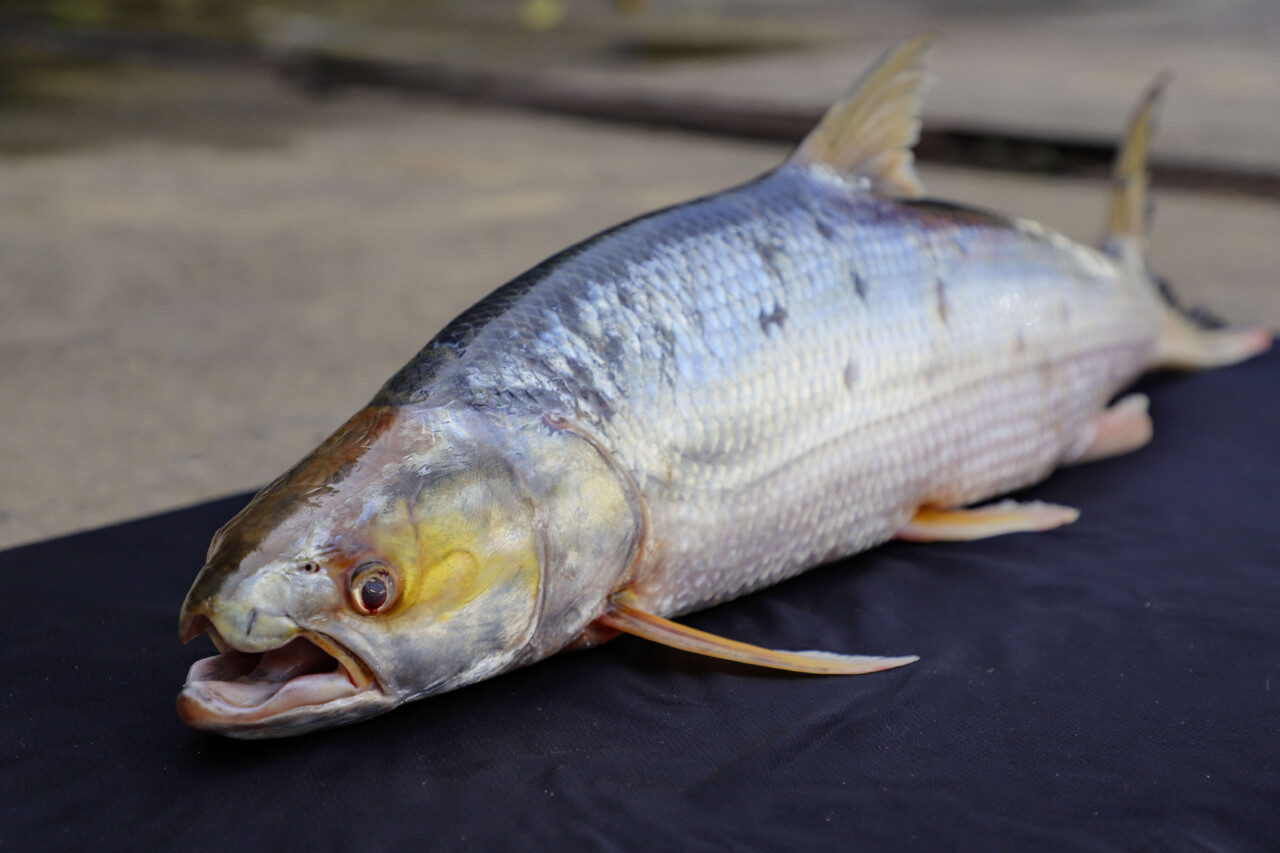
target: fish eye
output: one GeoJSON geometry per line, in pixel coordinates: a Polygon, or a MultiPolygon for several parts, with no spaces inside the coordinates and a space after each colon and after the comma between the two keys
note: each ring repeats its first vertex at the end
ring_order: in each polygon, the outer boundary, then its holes
{"type": "Polygon", "coordinates": [[[356,610],[365,615],[374,615],[388,608],[395,600],[396,588],[394,576],[383,563],[373,562],[361,566],[352,576],[350,587],[352,601],[356,610]]]}

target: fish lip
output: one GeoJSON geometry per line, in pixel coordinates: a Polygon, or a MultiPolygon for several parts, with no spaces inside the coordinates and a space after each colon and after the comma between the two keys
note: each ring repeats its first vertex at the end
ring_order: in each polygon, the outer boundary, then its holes
{"type": "Polygon", "coordinates": [[[388,695],[372,670],[344,645],[322,633],[299,627],[297,633],[271,649],[244,650],[221,635],[207,617],[184,630],[185,640],[206,632],[220,653],[194,662],[177,700],[178,713],[189,726],[236,736],[259,736],[278,726],[300,733],[312,727],[304,721],[331,715],[347,716],[358,707],[384,703],[388,695]],[[262,693],[259,701],[236,701],[236,688],[252,687],[265,681],[245,678],[270,654],[298,642],[310,644],[337,664],[328,672],[306,672],[279,680],[265,679],[267,686],[249,693],[262,693]],[[306,701],[306,696],[319,693],[322,701],[306,701]]]}

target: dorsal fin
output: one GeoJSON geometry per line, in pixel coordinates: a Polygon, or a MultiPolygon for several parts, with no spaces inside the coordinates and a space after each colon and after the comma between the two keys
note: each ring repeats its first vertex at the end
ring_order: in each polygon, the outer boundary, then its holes
{"type": "Polygon", "coordinates": [[[825,164],[851,177],[868,179],[871,190],[880,195],[914,197],[923,194],[923,188],[914,171],[912,148],[919,136],[922,95],[929,79],[923,64],[929,49],[938,37],[936,33],[925,33],[898,43],[864,74],[844,96],[830,107],[822,119],[792,154],[788,162],[800,165],[825,164]]]}
{"type": "Polygon", "coordinates": [[[1105,232],[1102,241],[1103,248],[1114,255],[1141,260],[1148,219],[1147,198],[1149,175],[1147,164],[1149,143],[1153,132],[1155,111],[1161,96],[1172,76],[1166,71],[1156,78],[1144,93],[1130,121],[1126,135],[1117,152],[1112,168],[1110,208],[1105,232]]]}

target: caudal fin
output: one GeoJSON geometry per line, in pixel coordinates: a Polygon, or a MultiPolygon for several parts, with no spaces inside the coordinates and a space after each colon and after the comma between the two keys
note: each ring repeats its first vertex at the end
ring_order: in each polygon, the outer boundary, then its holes
{"type": "Polygon", "coordinates": [[[923,194],[923,188],[914,170],[912,149],[919,137],[922,95],[929,81],[924,62],[937,34],[925,33],[898,43],[862,76],[845,95],[831,106],[819,123],[806,137],[789,158],[788,163],[804,166],[823,164],[851,178],[864,180],[870,190],[884,196],[915,197],[923,194]]]}
{"type": "Polygon", "coordinates": [[[1101,246],[1103,250],[1151,281],[1153,287],[1158,289],[1165,304],[1165,321],[1152,358],[1153,366],[1181,369],[1206,369],[1237,363],[1264,352],[1271,346],[1272,334],[1263,328],[1219,328],[1184,310],[1175,302],[1169,289],[1148,272],[1144,256],[1148,219],[1148,150],[1154,127],[1155,113],[1161,96],[1171,77],[1164,72],[1148,87],[1132,117],[1126,136],[1117,153],[1112,172],[1110,208],[1101,246]]]}

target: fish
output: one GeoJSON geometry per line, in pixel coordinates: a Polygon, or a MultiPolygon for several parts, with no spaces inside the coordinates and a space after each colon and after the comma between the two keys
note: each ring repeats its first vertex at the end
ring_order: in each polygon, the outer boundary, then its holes
{"type": "Polygon", "coordinates": [[[446,326],[328,439],[258,494],[217,532],[179,614],[181,641],[208,634],[219,653],[192,664],[176,705],[186,724],[237,738],[288,736],[355,721],[625,633],[694,653],[785,670],[831,675],[880,673],[918,658],[771,649],[690,629],[676,618],[891,540],[954,541],[1051,529],[1076,519],[1078,509],[1037,502],[984,502],[1044,479],[1057,467],[1135,451],[1153,438],[1146,397],[1120,392],[1153,367],[1204,369],[1240,362],[1270,347],[1266,329],[1211,326],[1179,308],[1144,260],[1148,179],[1146,150],[1164,78],[1143,95],[1114,163],[1106,228],[1098,247],[1084,246],[1034,221],[926,198],[912,160],[933,33],[900,41],[858,79],[780,166],[740,186],[635,218],[568,248],[499,288],[446,326]]]}

